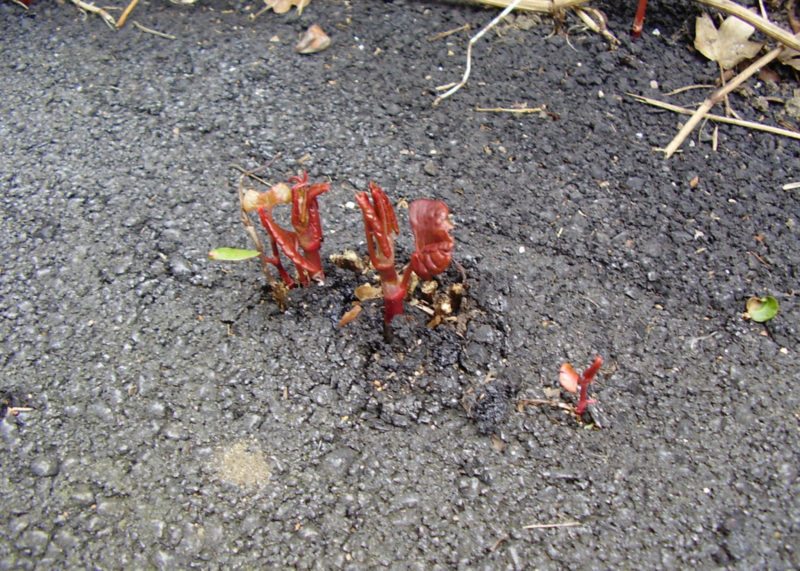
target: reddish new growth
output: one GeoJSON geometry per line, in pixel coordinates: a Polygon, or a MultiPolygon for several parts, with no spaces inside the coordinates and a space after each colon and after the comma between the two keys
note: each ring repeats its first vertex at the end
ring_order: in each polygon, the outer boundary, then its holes
{"type": "Polygon", "coordinates": [[[288,182],[294,185],[290,188],[286,183],[279,183],[265,192],[259,192],[252,189],[242,192],[240,196],[242,209],[245,216],[248,212],[256,211],[263,226],[270,237],[272,250],[272,257],[262,251],[262,261],[275,266],[284,284],[288,287],[293,287],[295,283],[282,264],[280,250],[295,264],[300,285],[308,285],[310,280],[323,281],[324,275],[319,252],[323,238],[317,197],[330,189],[329,183],[309,184],[307,172],[300,175],[291,177],[288,182]],[[285,230],[273,219],[273,208],[279,204],[292,204],[291,221],[294,231],[285,230]]]}
{"type": "Polygon", "coordinates": [[[578,388],[580,388],[580,393],[578,402],[575,409],[576,414],[580,416],[585,412],[588,405],[597,402],[592,399],[588,399],[588,387],[593,381],[596,375],[603,363],[603,357],[597,356],[592,364],[579,375],[569,362],[562,364],[559,374],[559,381],[562,387],[569,392],[574,393],[578,392],[578,388]]]}
{"type": "Polygon", "coordinates": [[[640,37],[643,28],[647,4],[647,0],[639,0],[635,16],[634,22],[632,27],[631,34],[634,39],[640,37]]]}
{"type": "Polygon", "coordinates": [[[383,190],[375,182],[369,182],[369,192],[357,193],[355,197],[363,215],[367,245],[372,264],[380,275],[384,299],[384,337],[391,339],[391,323],[394,317],[403,313],[403,301],[407,293],[412,271],[425,281],[444,271],[450,265],[454,243],[449,231],[453,228],[448,218],[449,210],[443,201],[422,199],[412,202],[409,207],[409,219],[415,239],[415,250],[408,265],[400,276],[396,270],[394,256],[394,241],[399,231],[396,215],[389,200],[383,190]]]}

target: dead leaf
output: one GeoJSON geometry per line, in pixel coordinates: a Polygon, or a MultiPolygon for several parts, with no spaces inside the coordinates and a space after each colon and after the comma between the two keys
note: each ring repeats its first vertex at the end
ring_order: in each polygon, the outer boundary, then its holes
{"type": "Polygon", "coordinates": [[[345,250],[339,254],[332,254],[329,258],[333,264],[340,268],[358,272],[366,272],[367,266],[358,254],[351,250],[345,250]]]}
{"type": "Polygon", "coordinates": [[[438,288],[438,283],[434,280],[430,280],[422,283],[420,289],[420,293],[424,300],[429,303],[432,303],[435,295],[438,288]]]}
{"type": "Polygon", "coordinates": [[[338,327],[343,327],[356,319],[362,310],[362,306],[356,302],[353,307],[344,314],[338,323],[338,327]]]}
{"type": "Polygon", "coordinates": [[[696,35],[694,47],[710,60],[718,62],[722,69],[731,69],[744,60],[752,58],[759,52],[763,44],[756,42],[749,41],[749,37],[754,33],[755,29],[749,24],[733,16],[728,16],[717,30],[709,14],[704,14],[696,20],[696,35]]]}
{"type": "Polygon", "coordinates": [[[356,298],[360,301],[364,301],[372,299],[377,299],[382,297],[382,288],[368,283],[365,283],[355,288],[355,294],[356,298]]]}
{"type": "MultiPolygon", "coordinates": [[[[799,71],[800,71],[800,51],[794,50],[788,48],[784,48],[784,49],[778,57],[778,60],[783,64],[791,67],[799,71]]],[[[800,40],[800,33],[794,35],[795,39],[800,40]]]]}
{"type": "Polygon", "coordinates": [[[282,14],[288,12],[295,5],[299,16],[303,10],[310,2],[310,0],[264,0],[264,3],[268,9],[272,9],[276,14],[282,14]]]}
{"type": "Polygon", "coordinates": [[[579,376],[572,365],[568,363],[564,363],[560,368],[559,375],[559,381],[561,386],[567,391],[571,393],[576,393],[578,389],[578,384],[579,376]]]}
{"type": "Polygon", "coordinates": [[[330,38],[319,25],[313,23],[304,33],[294,48],[296,52],[302,54],[312,54],[320,52],[326,49],[330,46],[331,42],[330,38]]]}

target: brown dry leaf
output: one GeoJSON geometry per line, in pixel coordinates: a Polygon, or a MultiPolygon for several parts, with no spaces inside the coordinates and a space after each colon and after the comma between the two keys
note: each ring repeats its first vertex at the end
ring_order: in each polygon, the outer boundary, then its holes
{"type": "Polygon", "coordinates": [[[288,12],[295,5],[298,13],[298,15],[302,13],[303,9],[310,3],[310,0],[263,0],[267,8],[271,8],[275,13],[282,14],[288,12]]]}
{"type": "Polygon", "coordinates": [[[728,16],[717,30],[709,14],[704,14],[696,20],[696,35],[694,47],[709,59],[718,62],[721,67],[726,70],[734,67],[739,63],[756,55],[762,47],[761,43],[749,41],[749,37],[754,33],[755,29],[749,24],[733,16],[728,16]]]}
{"type": "Polygon", "coordinates": [[[366,272],[367,266],[358,254],[351,250],[345,250],[339,254],[332,254],[329,258],[330,261],[339,268],[346,269],[357,272],[366,272]]]}
{"type": "Polygon", "coordinates": [[[377,299],[382,297],[382,288],[368,283],[365,283],[355,288],[355,294],[356,298],[360,301],[364,301],[372,299],[377,299]]]}
{"type": "MultiPolygon", "coordinates": [[[[778,57],[778,59],[782,64],[787,65],[799,71],[800,71],[800,51],[794,50],[788,48],[784,48],[784,49],[778,57]]],[[[794,35],[794,37],[800,41],[800,33],[794,35]]]]}
{"type": "Polygon", "coordinates": [[[331,39],[318,24],[313,24],[306,30],[294,48],[297,53],[304,54],[312,54],[320,52],[328,48],[331,43],[331,39]]]}
{"type": "Polygon", "coordinates": [[[438,283],[434,280],[430,280],[422,283],[420,287],[420,294],[423,299],[428,303],[432,303],[438,288],[438,283]]]}
{"type": "Polygon", "coordinates": [[[338,327],[343,327],[355,320],[362,311],[362,307],[359,303],[355,303],[352,308],[345,313],[342,317],[338,323],[338,327]]]}

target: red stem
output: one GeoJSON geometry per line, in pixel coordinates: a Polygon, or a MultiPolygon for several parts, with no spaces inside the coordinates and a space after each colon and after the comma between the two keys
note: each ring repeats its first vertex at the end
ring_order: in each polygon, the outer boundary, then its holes
{"type": "Polygon", "coordinates": [[[592,401],[588,399],[588,388],[599,370],[603,363],[603,359],[601,356],[597,356],[591,365],[583,371],[578,381],[581,390],[580,391],[579,400],[576,409],[576,413],[581,416],[585,411],[587,407],[592,401]]]}
{"type": "Polygon", "coordinates": [[[295,283],[283,266],[281,260],[278,246],[272,234],[269,230],[269,226],[266,213],[263,207],[259,207],[257,211],[262,224],[270,236],[271,243],[273,254],[272,258],[266,256],[262,256],[262,260],[275,266],[282,280],[286,286],[290,288],[294,287],[295,283]]]}
{"type": "Polygon", "coordinates": [[[640,37],[643,27],[645,16],[647,4],[647,0],[639,0],[635,17],[631,32],[632,37],[636,38],[640,37]]]}
{"type": "Polygon", "coordinates": [[[395,316],[403,314],[404,310],[403,302],[405,297],[406,291],[400,284],[394,283],[382,282],[382,286],[384,298],[384,322],[389,325],[395,316]]]}

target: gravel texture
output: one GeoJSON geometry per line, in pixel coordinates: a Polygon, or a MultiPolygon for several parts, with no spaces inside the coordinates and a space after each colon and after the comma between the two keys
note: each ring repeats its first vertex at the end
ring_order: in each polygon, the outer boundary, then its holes
{"type": "MultiPolygon", "coordinates": [[[[705,124],[669,162],[654,148],[667,146],[682,118],[632,101],[629,92],[695,105],[709,89],[665,95],[686,85],[714,83],[718,69],[691,48],[695,4],[651,1],[645,34],[637,43],[627,37],[634,4],[597,1],[622,43],[616,51],[569,16],[554,35],[551,19],[512,18],[475,45],[472,78],[462,91],[434,108],[435,87],[461,78],[467,34],[435,35],[467,24],[479,29],[497,12],[450,2],[316,0],[301,14],[249,16],[259,3],[201,2],[192,7],[141,1],[132,18],[176,38],[168,41],[128,25],[118,33],[69,5],[37,0],[28,12],[10,2],[0,3],[0,189],[3,259],[0,281],[0,489],[5,513],[0,529],[0,569],[113,568],[670,569],[787,569],[800,567],[800,427],[798,290],[800,193],[781,187],[800,180],[800,143],[727,125],[720,128],[716,153],[711,147],[712,124],[705,124]],[[361,317],[343,329],[336,326],[365,277],[327,263],[325,285],[293,290],[285,313],[275,307],[257,263],[223,265],[205,258],[213,246],[248,246],[238,218],[235,163],[250,169],[273,160],[267,178],[281,181],[302,168],[333,187],[319,200],[325,232],[324,255],[367,248],[352,194],[376,179],[395,202],[429,196],[447,201],[454,216],[457,261],[465,268],[468,289],[457,320],[428,330],[426,315],[409,305],[390,345],[382,341],[380,300],[365,302],[361,317]],[[585,368],[597,353],[606,359],[591,394],[598,402],[582,423],[563,408],[519,404],[527,398],[575,403],[574,396],[556,391],[561,362],[585,368]],[[780,314],[766,326],[742,319],[746,298],[768,293],[780,300],[780,314]],[[308,57],[293,53],[297,36],[318,22],[334,40],[329,50],[308,57]],[[547,111],[527,115],[476,111],[476,107],[509,107],[523,103],[547,111]]],[[[787,104],[797,92],[797,75],[775,67],[776,79],[752,79],[730,102],[744,118],[798,126],[787,104]]],[[[412,247],[406,209],[400,208],[399,260],[407,260],[412,247]]],[[[441,278],[443,287],[461,278],[452,269],[441,278]]]]}

